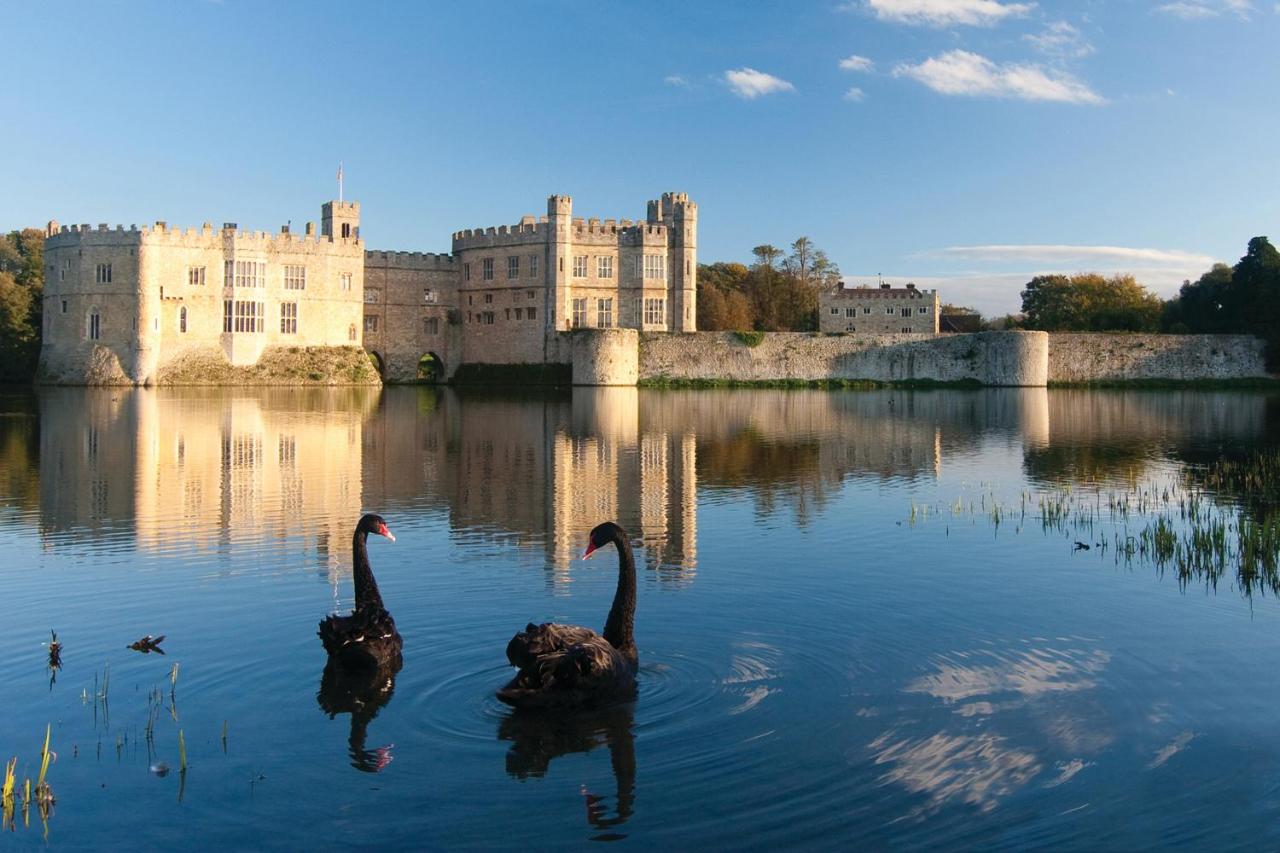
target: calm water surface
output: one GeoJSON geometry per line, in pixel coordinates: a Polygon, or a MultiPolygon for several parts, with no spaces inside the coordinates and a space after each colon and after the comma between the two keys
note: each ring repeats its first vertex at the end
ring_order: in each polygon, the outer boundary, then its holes
{"type": "Polygon", "coordinates": [[[1044,526],[1037,500],[1050,493],[1101,506],[1109,495],[1178,482],[1185,467],[1280,440],[1280,398],[1263,394],[993,390],[974,392],[653,392],[619,389],[507,397],[400,387],[387,390],[50,390],[0,395],[0,575],[6,603],[0,642],[0,760],[19,756],[18,777],[34,776],[46,724],[57,759],[48,774],[58,801],[45,826],[34,809],[0,840],[5,847],[78,849],[187,847],[580,848],[600,840],[647,848],[1250,848],[1280,847],[1280,610],[1270,592],[1246,595],[1233,578],[1189,579],[1097,544],[1135,531],[1140,522],[1099,516],[1090,528],[1044,526]],[[638,543],[640,696],[632,705],[552,720],[514,716],[492,694],[509,677],[504,644],[529,619],[603,625],[617,575],[613,554],[577,561],[591,526],[614,518],[638,543]],[[350,603],[350,532],[362,510],[383,513],[399,541],[371,541],[371,561],[405,640],[403,668],[391,682],[326,684],[316,622],[350,603]],[[52,627],[64,645],[62,669],[51,675],[44,646],[52,627]],[[165,634],[164,656],[127,650],[143,634],[165,634]],[[993,522],[992,506],[1031,507],[993,522]],[[181,731],[189,768],[179,773],[181,731]]]}

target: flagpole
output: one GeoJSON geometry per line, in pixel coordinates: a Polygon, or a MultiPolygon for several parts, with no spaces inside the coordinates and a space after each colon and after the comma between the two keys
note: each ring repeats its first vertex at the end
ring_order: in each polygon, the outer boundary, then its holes
{"type": "Polygon", "coordinates": [[[339,194],[339,202],[343,202],[343,165],[341,160],[340,162],[337,175],[339,194]]]}

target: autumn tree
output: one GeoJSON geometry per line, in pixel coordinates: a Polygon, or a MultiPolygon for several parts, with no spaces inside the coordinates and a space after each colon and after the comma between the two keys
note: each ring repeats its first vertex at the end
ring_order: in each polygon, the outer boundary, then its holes
{"type": "Polygon", "coordinates": [[[1021,295],[1026,328],[1049,331],[1156,331],[1159,327],[1164,303],[1130,275],[1118,275],[1108,278],[1095,274],[1079,274],[1072,276],[1054,275],[1038,276],[1029,281],[1021,295]]]}
{"type": "Polygon", "coordinates": [[[37,229],[25,229],[0,236],[0,381],[27,381],[33,377],[39,352],[42,317],[43,270],[43,232],[37,229]]]}

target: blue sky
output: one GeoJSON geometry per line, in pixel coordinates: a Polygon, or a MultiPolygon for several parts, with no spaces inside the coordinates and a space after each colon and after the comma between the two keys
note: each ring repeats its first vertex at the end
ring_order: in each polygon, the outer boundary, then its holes
{"type": "Polygon", "coordinates": [[[6,117],[0,227],[65,222],[231,221],[262,230],[318,218],[318,204],[334,195],[336,163],[345,162],[347,195],[363,204],[362,234],[371,248],[447,251],[455,229],[515,222],[524,213],[543,213],[548,193],[569,193],[581,216],[642,218],[645,200],[665,190],[685,190],[700,204],[700,260],[749,260],[751,246],[808,235],[849,274],[942,283],[943,298],[997,312],[1017,309],[1020,285],[1035,271],[1130,271],[1165,295],[1216,260],[1235,261],[1256,234],[1280,235],[1280,4],[1273,0],[1080,0],[1071,3],[1000,0],[835,0],[813,3],[644,2],[640,3],[261,3],[211,2],[23,4],[7,8],[0,31],[0,107],[6,117]]]}

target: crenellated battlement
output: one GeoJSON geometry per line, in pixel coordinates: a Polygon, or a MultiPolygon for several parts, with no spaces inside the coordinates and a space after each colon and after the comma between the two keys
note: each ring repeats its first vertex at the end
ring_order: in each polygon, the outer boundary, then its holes
{"type": "Polygon", "coordinates": [[[327,246],[363,249],[363,241],[358,238],[336,239],[314,234],[296,234],[284,229],[279,233],[225,227],[216,229],[207,221],[198,228],[170,226],[166,221],[157,221],[152,225],[109,225],[103,222],[92,228],[89,224],[59,226],[56,232],[49,228],[46,238],[46,247],[51,250],[92,244],[108,245],[122,243],[173,246],[191,248],[223,248],[227,240],[233,240],[236,246],[254,250],[283,252],[305,250],[327,246]]]}
{"type": "Polygon", "coordinates": [[[370,250],[365,252],[365,264],[367,268],[372,266],[429,271],[455,271],[458,263],[454,255],[444,253],[370,250]]]}

